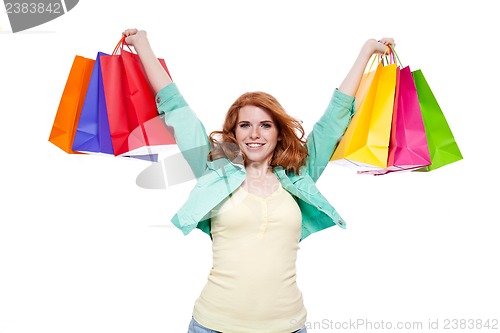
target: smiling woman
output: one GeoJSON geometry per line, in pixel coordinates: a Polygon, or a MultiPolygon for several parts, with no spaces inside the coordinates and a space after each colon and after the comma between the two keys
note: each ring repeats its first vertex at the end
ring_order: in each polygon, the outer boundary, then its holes
{"type": "Polygon", "coordinates": [[[277,126],[275,125],[269,112],[256,106],[248,105],[240,109],[236,128],[234,130],[237,142],[245,157],[245,164],[248,168],[249,165],[263,164],[266,168],[271,165],[271,161],[278,141],[279,132],[277,126]]]}
{"type": "Polygon", "coordinates": [[[199,179],[189,198],[171,221],[186,234],[198,227],[212,238],[213,264],[206,283],[193,309],[193,317],[187,332],[274,333],[306,332],[306,311],[301,292],[296,283],[296,262],[299,242],[311,234],[335,225],[345,228],[345,223],[335,209],[319,191],[315,184],[328,163],[337,144],[354,114],[354,95],[369,58],[375,53],[382,53],[394,42],[391,38],[378,41],[371,39],[366,42],[345,79],[333,94],[326,110],[306,139],[300,122],[288,114],[273,96],[263,92],[244,93],[229,108],[221,131],[214,131],[208,137],[202,124],[181,95],[176,85],[162,68],[151,48],[145,31],[130,29],[123,32],[127,43],[135,47],[151,84],[156,93],[158,111],[168,125],[174,128],[176,142],[193,171],[199,179]]]}
{"type": "MultiPolygon", "coordinates": [[[[276,142],[273,142],[273,154],[268,155],[266,170],[268,166],[282,166],[288,171],[297,173],[306,160],[307,156],[307,149],[305,145],[305,133],[300,122],[289,115],[275,98],[268,93],[260,92],[250,92],[242,95],[233,103],[227,112],[222,131],[216,131],[211,134],[212,141],[216,141],[214,136],[220,133],[222,142],[229,142],[237,144],[242,150],[244,158],[250,158],[245,153],[245,148],[235,136],[236,132],[246,133],[237,123],[251,119],[255,122],[267,121],[269,123],[265,125],[259,125],[260,130],[251,134],[267,134],[275,130],[277,133],[276,142]]],[[[248,128],[258,129],[254,126],[248,128]]]]}
{"type": "Polygon", "coordinates": [[[262,196],[266,196],[275,191],[280,184],[273,171],[273,167],[280,166],[290,172],[298,173],[300,168],[304,165],[307,157],[307,151],[304,131],[300,122],[289,115],[275,98],[269,94],[262,92],[250,92],[242,95],[233,103],[227,112],[222,131],[213,131],[210,136],[211,141],[217,147],[224,147],[228,144],[237,148],[237,155],[243,158],[247,177],[242,185],[248,192],[262,196]]]}

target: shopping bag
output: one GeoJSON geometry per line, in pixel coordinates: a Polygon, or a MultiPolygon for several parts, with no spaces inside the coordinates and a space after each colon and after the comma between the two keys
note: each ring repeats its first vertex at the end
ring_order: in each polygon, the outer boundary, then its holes
{"type": "Polygon", "coordinates": [[[408,171],[427,166],[431,164],[426,134],[416,88],[413,79],[411,71],[409,66],[403,67],[399,61],[399,66],[397,72],[397,80],[395,98],[391,130],[387,167],[383,169],[373,170],[359,171],[359,173],[378,175],[399,171],[408,171]]]}
{"type": "MultiPolygon", "coordinates": [[[[114,155],[119,156],[148,155],[163,151],[170,146],[175,146],[175,140],[162,119],[158,116],[154,93],[150,86],[139,58],[126,44],[123,38],[117,45],[112,55],[107,56],[101,55],[100,59],[103,82],[110,132],[114,155]],[[129,51],[125,50],[124,46],[128,47],[129,51]]],[[[158,59],[166,72],[170,75],[163,59],[158,59]]]]}
{"type": "Polygon", "coordinates": [[[110,132],[104,92],[100,62],[100,56],[109,54],[98,52],[94,65],[81,113],[80,115],[72,149],[76,151],[91,153],[95,153],[114,154],[113,149],[110,132]]]}
{"type": "Polygon", "coordinates": [[[73,142],[79,118],[83,105],[93,68],[95,60],[76,55],[75,57],[62,94],[60,101],[49,137],[49,141],[63,150],[68,153],[78,153],[72,149],[73,142]]]}
{"type": "MultiPolygon", "coordinates": [[[[99,154],[114,155],[111,138],[107,111],[100,63],[100,57],[110,55],[102,52],[98,52],[94,65],[82,109],[79,117],[78,124],[73,143],[72,151],[76,151],[89,154],[99,154]]],[[[123,156],[155,162],[158,161],[158,154],[123,156]]]]}
{"type": "Polygon", "coordinates": [[[379,62],[376,69],[372,74],[370,70],[364,75],[361,83],[365,80],[372,80],[364,98],[339,143],[331,158],[334,163],[342,165],[354,167],[359,170],[363,170],[378,169],[387,167],[388,149],[389,144],[396,82],[396,72],[397,68],[396,64],[391,64],[385,65],[379,62]],[[369,77],[373,74],[373,78],[369,77]]]}
{"type": "Polygon", "coordinates": [[[354,101],[355,110],[359,110],[364,101],[372,83],[375,76],[376,71],[375,70],[373,71],[369,71],[363,75],[357,90],[356,89],[355,98],[355,103],[354,101]]]}
{"type": "Polygon", "coordinates": [[[412,74],[415,84],[426,133],[430,156],[431,164],[414,171],[430,171],[463,159],[463,157],[457,143],[446,119],[421,69],[412,72],[412,74]]]}
{"type": "Polygon", "coordinates": [[[388,160],[388,164],[392,170],[409,170],[430,165],[430,156],[425,128],[415,85],[412,76],[410,67],[406,66],[400,70],[399,85],[397,100],[397,105],[393,120],[393,134],[390,144],[388,160]]]}

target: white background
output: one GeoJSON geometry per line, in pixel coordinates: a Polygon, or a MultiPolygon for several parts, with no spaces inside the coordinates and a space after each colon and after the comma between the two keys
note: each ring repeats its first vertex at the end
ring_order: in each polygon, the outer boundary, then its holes
{"type": "Polygon", "coordinates": [[[70,156],[47,141],[59,102],[75,54],[92,58],[100,51],[111,53],[124,28],[135,27],[147,30],[157,56],[165,59],[181,91],[209,130],[219,129],[228,106],[244,91],[263,90],[276,96],[291,115],[303,120],[308,132],[328,103],[332,90],[340,84],[366,38],[395,37],[402,64],[422,69],[448,121],[465,159],[429,173],[393,174],[379,177],[361,176],[342,166],[330,165],[317,185],[349,224],[346,230],[334,227],[311,236],[301,243],[298,262],[298,283],[304,295],[311,332],[332,332],[334,327],[324,323],[367,320],[373,323],[422,322],[426,332],[429,320],[438,320],[441,327],[447,319],[500,319],[498,257],[499,250],[498,139],[498,33],[500,26],[493,1],[255,1],[152,1],[108,1],[84,0],[62,17],[22,33],[11,34],[6,14],[0,14],[0,136],[1,140],[0,279],[0,333],[35,333],[186,332],[194,302],[205,282],[211,263],[210,238],[197,229],[186,237],[170,224],[170,219],[186,198],[193,181],[163,190],[144,190],[135,185],[135,178],[149,162],[98,156],[70,156]]]}

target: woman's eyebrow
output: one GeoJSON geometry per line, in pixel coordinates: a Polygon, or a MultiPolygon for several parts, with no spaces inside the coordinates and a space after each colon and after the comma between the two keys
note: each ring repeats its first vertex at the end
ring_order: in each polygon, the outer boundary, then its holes
{"type": "MultiPolygon", "coordinates": [[[[260,124],[267,123],[273,123],[274,125],[274,121],[270,120],[264,120],[259,122],[260,124]]],[[[241,120],[237,122],[239,123],[237,124],[244,123],[251,123],[251,121],[247,120],[241,120]]]]}

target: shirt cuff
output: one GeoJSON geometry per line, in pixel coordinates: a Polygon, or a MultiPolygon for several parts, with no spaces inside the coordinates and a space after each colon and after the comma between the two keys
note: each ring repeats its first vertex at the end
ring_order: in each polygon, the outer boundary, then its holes
{"type": "Polygon", "coordinates": [[[342,92],[337,88],[334,92],[332,98],[335,103],[348,108],[354,107],[355,98],[354,97],[349,95],[342,92]]]}
{"type": "Polygon", "coordinates": [[[159,116],[169,112],[174,111],[174,110],[188,106],[187,102],[184,99],[177,87],[176,83],[170,83],[159,91],[156,95],[156,104],[159,116]]]}

